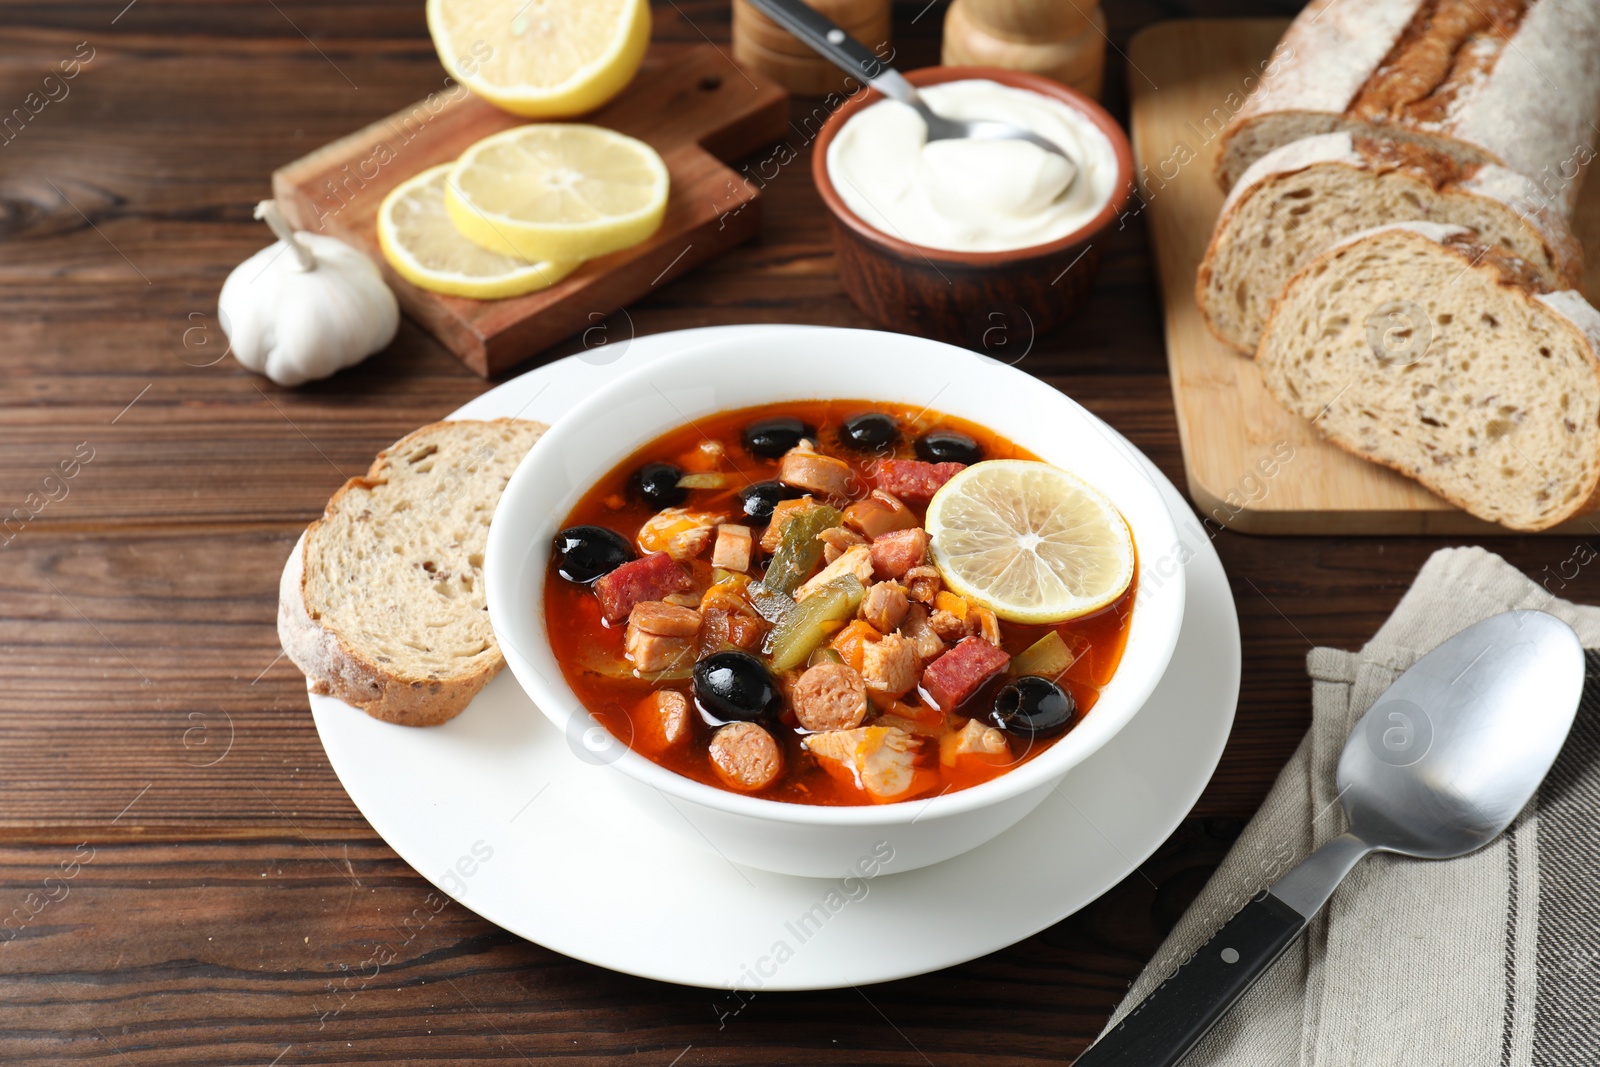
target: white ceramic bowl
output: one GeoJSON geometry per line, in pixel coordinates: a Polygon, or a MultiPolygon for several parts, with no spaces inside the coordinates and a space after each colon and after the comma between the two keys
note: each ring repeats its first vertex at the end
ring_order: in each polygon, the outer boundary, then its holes
{"type": "Polygon", "coordinates": [[[1140,580],[1127,644],[1119,670],[1081,723],[1042,754],[989,782],[951,794],[879,806],[831,807],[793,804],[734,794],[685,778],[616,743],[604,758],[636,788],[660,791],[683,818],[669,820],[670,830],[737,863],[786,874],[836,878],[864,868],[894,872],[938,862],[979,846],[1026,816],[1071,769],[1107,742],[1140,708],[1165,670],[1177,640],[1185,596],[1182,568],[1151,565],[1180,557],[1175,526],[1158,489],[1123,445],[1073,400],[1025,373],[962,349],[902,334],[798,327],[752,340],[713,340],[622,374],[573,409],[536,444],[507,485],[490,530],[485,565],[488,606],[493,627],[513,673],[537,706],[570,739],[582,738],[594,723],[565,681],[549,647],[543,603],[552,538],[581,496],[601,477],[646,443],[693,420],[728,410],[787,400],[826,398],[881,400],[929,408],[985,425],[1050,462],[1071,470],[1107,494],[1128,521],[1141,559],[1140,580]]]}

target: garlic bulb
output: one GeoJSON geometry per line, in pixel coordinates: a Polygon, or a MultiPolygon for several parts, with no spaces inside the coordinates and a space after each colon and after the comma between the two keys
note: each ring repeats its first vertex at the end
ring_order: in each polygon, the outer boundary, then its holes
{"type": "Polygon", "coordinates": [[[292,386],[327,377],[388,346],[398,329],[398,304],[373,263],[364,255],[335,238],[292,231],[272,200],[259,203],[254,217],[265,220],[280,239],[243,262],[228,277],[219,296],[219,318],[237,361],[281,385],[292,386]]]}

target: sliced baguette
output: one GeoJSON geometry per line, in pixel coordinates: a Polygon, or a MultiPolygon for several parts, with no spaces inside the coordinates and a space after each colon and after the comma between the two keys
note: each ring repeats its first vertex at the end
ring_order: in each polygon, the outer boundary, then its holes
{"type": "Polygon", "coordinates": [[[531,420],[438,422],[415,431],[379,454],[366,475],[346,482],[298,542],[280,585],[278,628],[283,650],[312,682],[312,690],[361,708],[376,718],[405,725],[434,725],[454,718],[505,664],[488,621],[482,567],[488,527],[503,490],[517,465],[547,427],[531,420]]]}
{"type": "Polygon", "coordinates": [[[1467,512],[1516,530],[1545,530],[1600,503],[1600,313],[1575,292],[1542,293],[1535,270],[1502,250],[1477,245],[1467,229],[1426,223],[1404,223],[1368,230],[1333,246],[1292,278],[1269,316],[1256,357],[1268,387],[1286,408],[1312,421],[1326,438],[1349,451],[1408,475],[1467,512]]]}
{"type": "Polygon", "coordinates": [[[1226,200],[1196,280],[1196,299],[1207,325],[1219,339],[1245,352],[1254,352],[1272,304],[1289,278],[1329,245],[1356,232],[1390,222],[1416,220],[1462,225],[1475,232],[1479,244],[1499,246],[1532,264],[1545,287],[1554,290],[1581,288],[1582,254],[1561,213],[1545,207],[1534,182],[1512,171],[1489,164],[1462,164],[1416,145],[1378,140],[1343,132],[1311,137],[1277,148],[1251,165],[1226,200]]]}
{"type": "Polygon", "coordinates": [[[1594,0],[1311,0],[1294,20],[1249,96],[1226,122],[1217,159],[1217,177],[1224,190],[1231,189],[1249,165],[1274,148],[1311,135],[1344,130],[1421,145],[1464,163],[1496,163],[1533,179],[1552,208],[1570,214],[1589,162],[1595,158],[1596,123],[1600,121],[1600,7],[1594,0]]]}

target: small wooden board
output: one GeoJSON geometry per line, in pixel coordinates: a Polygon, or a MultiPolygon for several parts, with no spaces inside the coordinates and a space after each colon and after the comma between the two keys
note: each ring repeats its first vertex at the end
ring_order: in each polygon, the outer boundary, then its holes
{"type": "Polygon", "coordinates": [[[480,301],[425,292],[407,283],[386,266],[376,244],[375,218],[383,197],[399,183],[425,169],[452,160],[478,140],[527,121],[500,110],[460,88],[436,94],[273,172],[273,193],[295,227],[336,236],[365,252],[379,265],[404,310],[476,372],[487,377],[510,368],[556,342],[588,328],[631,301],[760,232],[760,191],[723,162],[744,156],[780,139],[789,121],[787,91],[761,75],[736,68],[712,45],[654,45],[635,80],[616,100],[578,121],[601,125],[646,141],[662,155],[673,183],[665,219],[657,233],[638,246],[591,261],[550,289],[506,300],[480,301]]]}
{"type": "MultiPolygon", "coordinates": [[[[1320,439],[1308,423],[1283,409],[1267,390],[1254,363],[1214,338],[1206,328],[1193,301],[1194,278],[1224,198],[1213,176],[1219,129],[1249,90],[1288,23],[1278,19],[1215,19],[1160,23],[1139,33],[1128,47],[1132,137],[1141,190],[1129,210],[1146,215],[1162,288],[1170,375],[1190,494],[1201,513],[1215,523],[1244,532],[1276,534],[1504,534],[1508,531],[1465,514],[1404,477],[1356,457],[1320,439]]],[[[1600,294],[1600,180],[1586,182],[1574,227],[1588,250],[1587,291],[1600,294]]],[[[1591,514],[1547,532],[1593,534],[1600,525],[1591,514]]]]}

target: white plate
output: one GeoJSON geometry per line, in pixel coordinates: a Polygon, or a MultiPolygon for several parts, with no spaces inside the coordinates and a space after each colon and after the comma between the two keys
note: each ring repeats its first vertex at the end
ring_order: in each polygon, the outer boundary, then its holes
{"type": "MultiPolygon", "coordinates": [[[[669,982],[743,991],[829,988],[885,981],[951,966],[1008,946],[1071,915],[1125,878],[1171,834],[1198,798],[1217,764],[1231,728],[1240,680],[1240,633],[1229,586],[1208,536],[1173,486],[1141,455],[1142,463],[1168,498],[1181,543],[1172,554],[1141,561],[1142,581],[1172,566],[1187,566],[1188,597],[1181,637],[1167,672],[1144,708],[1108,744],[1076,768],[1036,811],[989,844],[931,868],[870,878],[802,879],[741,868],[661,833],[640,802],[668,803],[662,795],[630,790],[623,775],[595,763],[579,738],[563,738],[531,704],[508,671],[490,683],[463,715],[440,727],[418,729],[385,724],[328,697],[309,697],[317,729],[335,772],[364,817],[398,854],[443,891],[492,923],[546,947],[599,966],[669,982]],[[1004,907],[984,907],[1003,886],[1004,907]]],[[[484,394],[452,415],[458,418],[524,417],[552,422],[604,377],[706,337],[707,329],[625,340],[539,368],[484,394]]],[[[717,327],[748,331],[756,341],[763,327],[717,327]]]]}

